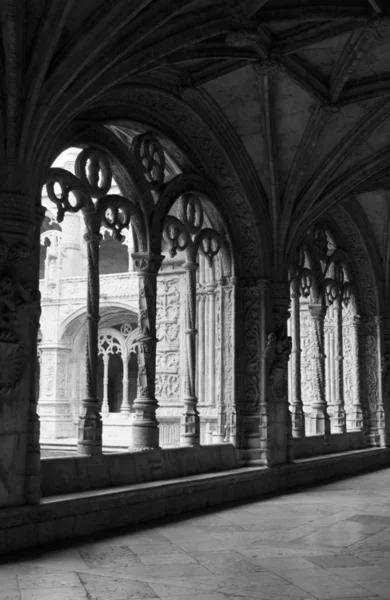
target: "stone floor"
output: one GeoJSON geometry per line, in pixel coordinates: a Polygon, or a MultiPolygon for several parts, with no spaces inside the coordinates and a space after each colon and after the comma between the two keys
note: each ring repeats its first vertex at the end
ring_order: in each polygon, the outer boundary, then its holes
{"type": "Polygon", "coordinates": [[[0,600],[143,600],[231,600],[246,599],[269,600],[342,599],[390,599],[390,469],[373,473],[241,505],[234,505],[170,521],[156,522],[154,526],[113,533],[80,542],[71,546],[27,553],[0,564],[0,600]]]}

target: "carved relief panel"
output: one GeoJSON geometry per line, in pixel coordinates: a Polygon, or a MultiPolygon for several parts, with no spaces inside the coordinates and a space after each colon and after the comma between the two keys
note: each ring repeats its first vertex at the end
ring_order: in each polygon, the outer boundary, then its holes
{"type": "Polygon", "coordinates": [[[165,404],[180,403],[180,306],[181,302],[180,283],[180,276],[167,276],[162,273],[157,280],[156,330],[158,342],[156,356],[156,398],[158,399],[160,406],[165,404]]]}
{"type": "Polygon", "coordinates": [[[302,351],[301,356],[301,374],[302,400],[305,414],[308,415],[311,411],[311,406],[314,393],[313,383],[314,379],[313,364],[312,358],[314,345],[313,340],[313,334],[312,321],[309,313],[307,304],[301,303],[300,311],[301,337],[301,347],[302,351]]]}

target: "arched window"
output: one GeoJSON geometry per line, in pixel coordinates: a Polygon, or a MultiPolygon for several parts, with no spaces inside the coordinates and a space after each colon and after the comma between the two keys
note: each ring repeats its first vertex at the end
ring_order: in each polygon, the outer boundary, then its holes
{"type": "Polygon", "coordinates": [[[290,271],[291,291],[291,316],[289,328],[292,339],[292,356],[289,367],[289,392],[293,437],[300,437],[363,430],[363,414],[359,378],[359,316],[357,311],[356,292],[353,270],[348,256],[336,243],[334,238],[324,223],[317,223],[307,234],[306,238],[298,248],[290,271]]]}

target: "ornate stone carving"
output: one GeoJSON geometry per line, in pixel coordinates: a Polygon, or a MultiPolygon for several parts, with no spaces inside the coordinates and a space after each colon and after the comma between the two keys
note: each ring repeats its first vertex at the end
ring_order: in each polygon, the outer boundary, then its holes
{"type": "Polygon", "coordinates": [[[165,172],[165,156],[164,151],[159,141],[154,134],[150,132],[146,132],[135,137],[132,146],[133,154],[137,165],[140,171],[143,175],[149,187],[155,190],[159,190],[164,183],[165,172]]]}
{"type": "Polygon", "coordinates": [[[19,331],[19,327],[17,315],[17,305],[24,303],[34,303],[34,297],[21,282],[19,276],[21,265],[30,258],[30,250],[26,245],[19,243],[8,243],[5,239],[0,239],[0,398],[14,391],[21,382],[26,360],[26,349],[19,331]]]}
{"type": "Polygon", "coordinates": [[[309,304],[309,310],[313,324],[313,352],[312,356],[314,376],[313,385],[313,392],[312,411],[310,416],[311,432],[314,434],[330,434],[330,419],[327,410],[325,390],[325,364],[324,341],[324,320],[326,312],[326,306],[317,304],[309,304]]]}
{"type": "Polygon", "coordinates": [[[158,447],[159,443],[158,434],[158,424],[156,418],[157,401],[155,395],[156,365],[156,309],[157,273],[164,256],[148,253],[132,254],[134,267],[137,271],[139,279],[139,316],[138,325],[139,333],[137,338],[138,346],[138,386],[137,397],[134,402],[133,407],[135,412],[132,425],[133,447],[158,447]]]}

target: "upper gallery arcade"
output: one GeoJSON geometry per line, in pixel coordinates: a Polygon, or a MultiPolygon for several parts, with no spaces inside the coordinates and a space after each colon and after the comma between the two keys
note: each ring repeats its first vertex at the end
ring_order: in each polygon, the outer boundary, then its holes
{"type": "Polygon", "coordinates": [[[112,486],[217,471],[267,467],[300,464],[298,459],[372,448],[383,461],[390,435],[390,324],[389,315],[390,251],[389,170],[390,144],[390,11],[378,0],[339,2],[271,0],[103,2],[0,0],[1,44],[0,181],[0,532],[2,511],[23,506],[37,524],[48,496],[56,503],[56,495],[112,486]],[[61,462],[47,454],[59,440],[72,440],[61,462]],[[86,480],[79,474],[91,468],[86,480]]]}

